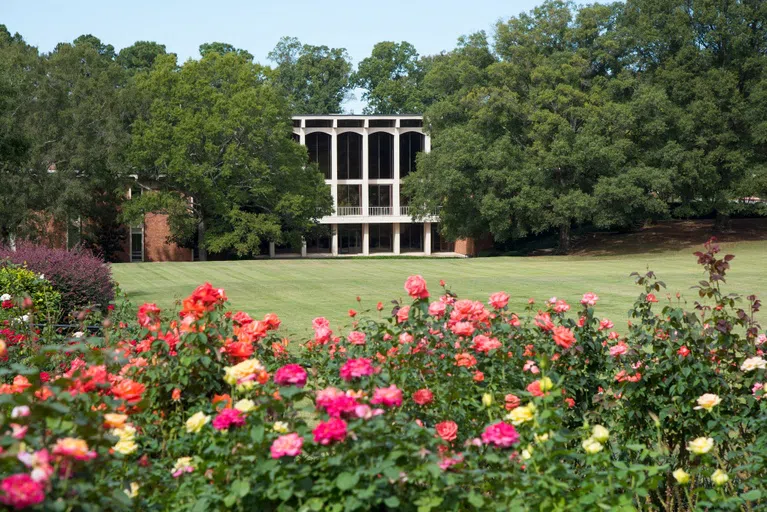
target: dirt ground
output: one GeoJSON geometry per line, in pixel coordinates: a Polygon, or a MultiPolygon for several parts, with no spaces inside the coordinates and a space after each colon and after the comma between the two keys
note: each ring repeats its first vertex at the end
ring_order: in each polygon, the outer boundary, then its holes
{"type": "Polygon", "coordinates": [[[726,243],[767,240],[767,218],[752,218],[750,219],[732,219],[732,226],[729,232],[715,232],[713,220],[666,221],[642,229],[632,233],[594,233],[581,237],[574,241],[572,255],[592,256],[658,252],[699,247],[713,235],[721,242],[726,243]]]}

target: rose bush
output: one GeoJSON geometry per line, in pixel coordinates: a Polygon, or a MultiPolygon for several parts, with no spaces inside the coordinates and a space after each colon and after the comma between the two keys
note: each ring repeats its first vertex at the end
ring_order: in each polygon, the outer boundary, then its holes
{"type": "Polygon", "coordinates": [[[721,290],[732,256],[720,257],[713,241],[697,256],[708,275],[698,286],[699,302],[688,312],[680,297],[662,297],[663,284],[652,273],[634,276],[642,289],[625,331],[597,315],[599,296],[587,291],[577,305],[553,297],[540,303],[530,300],[525,311],[510,312],[507,292],[494,292],[486,302],[460,299],[443,283],[436,292],[420,275],[408,278],[403,289],[409,297],[384,316],[380,302],[374,311],[354,311],[350,326],[332,326],[324,317],[313,320],[314,337],[302,343],[279,338],[280,320],[273,314],[256,320],[245,313],[228,311],[225,292],[205,283],[184,300],[178,314],[167,315],[152,303],[140,306],[136,323],[115,322],[105,327],[104,337],[41,342],[43,354],[60,354],[48,371],[5,363],[0,405],[4,414],[0,428],[0,501],[11,507],[165,510],[473,510],[754,510],[765,507],[767,438],[762,432],[765,417],[763,345],[767,339],[756,324],[757,298],[740,299],[721,290]]]}

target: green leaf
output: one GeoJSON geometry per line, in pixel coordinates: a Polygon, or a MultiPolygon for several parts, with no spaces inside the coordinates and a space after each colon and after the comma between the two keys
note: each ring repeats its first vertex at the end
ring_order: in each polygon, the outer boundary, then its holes
{"type": "Polygon", "coordinates": [[[336,480],[336,484],[339,489],[343,491],[349,490],[354,487],[358,483],[359,479],[359,475],[356,473],[342,472],[344,473],[339,474],[336,480]]]}
{"type": "Polygon", "coordinates": [[[245,497],[249,493],[250,489],[250,484],[246,481],[238,479],[234,481],[231,487],[232,492],[240,497],[245,497]]]}
{"type": "Polygon", "coordinates": [[[481,508],[484,504],[484,498],[479,494],[473,491],[471,492],[470,492],[468,496],[468,500],[470,504],[477,508],[481,508]]]}
{"type": "Polygon", "coordinates": [[[384,500],[384,504],[388,507],[391,508],[395,508],[399,507],[400,503],[400,500],[395,496],[390,496],[384,500]]]}
{"type": "Polygon", "coordinates": [[[757,489],[755,489],[744,493],[740,496],[743,500],[748,501],[755,501],[760,499],[762,495],[761,491],[757,489]]]}

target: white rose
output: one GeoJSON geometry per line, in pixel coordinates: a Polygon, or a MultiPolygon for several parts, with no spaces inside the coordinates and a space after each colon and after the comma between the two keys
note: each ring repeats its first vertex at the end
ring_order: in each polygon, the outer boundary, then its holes
{"type": "Polygon", "coordinates": [[[756,357],[749,358],[744,361],[741,366],[741,370],[745,372],[749,372],[758,369],[763,369],[767,366],[767,362],[763,358],[759,356],[754,356],[756,357]]]}

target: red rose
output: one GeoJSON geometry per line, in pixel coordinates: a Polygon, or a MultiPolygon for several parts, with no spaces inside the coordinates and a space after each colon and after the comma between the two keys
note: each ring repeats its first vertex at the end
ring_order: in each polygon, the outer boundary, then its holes
{"type": "Polygon", "coordinates": [[[425,389],[420,389],[413,394],[412,397],[415,403],[419,405],[424,406],[430,404],[433,400],[433,394],[430,390],[423,388],[425,389]]]}

